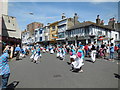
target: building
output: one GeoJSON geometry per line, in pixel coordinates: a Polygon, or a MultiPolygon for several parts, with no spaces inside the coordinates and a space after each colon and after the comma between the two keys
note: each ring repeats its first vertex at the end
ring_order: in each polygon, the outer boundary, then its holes
{"type": "Polygon", "coordinates": [[[101,44],[103,42],[109,43],[111,42],[113,43],[117,40],[119,40],[119,32],[115,31],[115,29],[104,26],[103,20],[102,23],[99,18],[99,16],[97,16],[96,23],[89,21],[88,21],[78,24],[67,30],[66,31],[66,40],[68,43],[69,44],[73,43],[74,44],[77,46],[79,42],[82,42],[84,44],[89,43],[93,43],[95,41],[99,44],[101,44]]]}
{"type": "Polygon", "coordinates": [[[2,17],[2,42],[10,44],[21,44],[21,31],[18,26],[16,18],[12,16],[4,15],[2,17]]]}
{"type": "Polygon", "coordinates": [[[29,39],[29,31],[25,30],[24,30],[21,35],[23,36],[21,36],[22,38],[22,45],[26,45],[30,42],[28,41],[29,39]]]}
{"type": "Polygon", "coordinates": [[[66,36],[66,33],[65,33],[67,29],[68,29],[77,24],[81,24],[80,23],[78,20],[78,18],[77,13],[75,13],[73,18],[66,18],[64,13],[63,12],[62,19],[63,20],[58,21],[58,27],[57,25],[58,29],[58,38],[56,39],[57,41],[57,43],[66,43],[66,38],[65,40],[66,36]]]}
{"type": "Polygon", "coordinates": [[[27,25],[27,31],[29,31],[30,38],[33,34],[34,36],[34,31],[35,29],[43,27],[43,24],[38,22],[34,22],[27,25]]]}
{"type": "Polygon", "coordinates": [[[0,55],[2,52],[2,14],[7,15],[8,15],[8,0],[1,0],[0,3],[0,55]]]}
{"type": "Polygon", "coordinates": [[[51,44],[57,43],[56,40],[58,37],[58,26],[57,28],[58,24],[58,21],[55,22],[50,24],[49,27],[49,43],[53,43],[51,44]]]}

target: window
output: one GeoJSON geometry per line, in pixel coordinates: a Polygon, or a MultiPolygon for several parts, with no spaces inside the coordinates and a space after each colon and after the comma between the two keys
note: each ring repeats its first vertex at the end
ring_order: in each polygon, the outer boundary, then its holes
{"type": "Polygon", "coordinates": [[[115,34],[115,38],[117,41],[117,34],[115,34]]]}
{"type": "Polygon", "coordinates": [[[105,35],[108,35],[108,31],[106,29],[105,31],[105,35]]]}
{"type": "Polygon", "coordinates": [[[42,37],[41,36],[39,41],[42,41],[42,37]]]}
{"type": "Polygon", "coordinates": [[[39,34],[42,34],[42,30],[41,31],[40,29],[39,34]]]}
{"type": "Polygon", "coordinates": [[[49,40],[48,39],[48,36],[45,36],[45,41],[49,40]]]}
{"type": "Polygon", "coordinates": [[[10,20],[7,21],[10,23],[10,20]]]}
{"type": "Polygon", "coordinates": [[[98,35],[102,35],[102,31],[98,31],[98,35]]]}
{"type": "Polygon", "coordinates": [[[60,38],[64,38],[64,33],[62,32],[63,33],[59,33],[58,36],[60,38]]]}
{"type": "Polygon", "coordinates": [[[52,30],[55,30],[55,26],[52,26],[52,30]]]}

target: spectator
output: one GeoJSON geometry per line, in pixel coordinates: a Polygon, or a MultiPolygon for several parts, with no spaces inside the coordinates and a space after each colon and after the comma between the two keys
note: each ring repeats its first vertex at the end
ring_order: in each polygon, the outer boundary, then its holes
{"type": "Polygon", "coordinates": [[[21,49],[18,44],[16,48],[15,47],[16,56],[16,60],[19,60],[20,53],[21,51],[21,49]]]}
{"type": "Polygon", "coordinates": [[[3,51],[3,53],[0,57],[0,76],[2,79],[2,86],[1,84],[2,88],[7,88],[7,85],[10,74],[10,69],[8,64],[8,60],[9,56],[8,51],[10,46],[8,44],[3,51]]]}
{"type": "Polygon", "coordinates": [[[111,43],[110,50],[110,59],[108,60],[113,61],[114,61],[114,47],[113,43],[111,43]]]}

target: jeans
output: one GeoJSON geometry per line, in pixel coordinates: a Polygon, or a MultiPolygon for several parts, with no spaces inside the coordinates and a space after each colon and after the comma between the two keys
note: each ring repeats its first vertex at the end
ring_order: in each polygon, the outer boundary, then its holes
{"type": "Polygon", "coordinates": [[[21,51],[15,51],[17,52],[16,56],[16,60],[19,60],[20,52],[21,51]]]}
{"type": "Polygon", "coordinates": [[[88,50],[84,50],[86,51],[86,56],[88,56],[88,50]]]}
{"type": "Polygon", "coordinates": [[[110,52],[110,59],[114,59],[114,52],[110,52]]]}
{"type": "Polygon", "coordinates": [[[8,74],[6,74],[2,75],[2,88],[7,88],[8,81],[10,74],[9,72],[8,74]]]}

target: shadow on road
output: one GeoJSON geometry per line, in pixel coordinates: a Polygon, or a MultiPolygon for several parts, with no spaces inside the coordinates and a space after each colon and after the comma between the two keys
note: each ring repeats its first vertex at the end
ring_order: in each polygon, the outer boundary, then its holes
{"type": "Polygon", "coordinates": [[[6,90],[14,90],[15,88],[19,83],[19,81],[14,81],[8,85],[6,90]]]}
{"type": "Polygon", "coordinates": [[[93,63],[91,60],[85,60],[85,61],[93,63]]]}
{"type": "Polygon", "coordinates": [[[114,74],[115,78],[116,78],[120,79],[120,75],[115,73],[114,74]]]}
{"type": "Polygon", "coordinates": [[[69,62],[66,63],[69,65],[71,65],[71,63],[69,62]]]}

